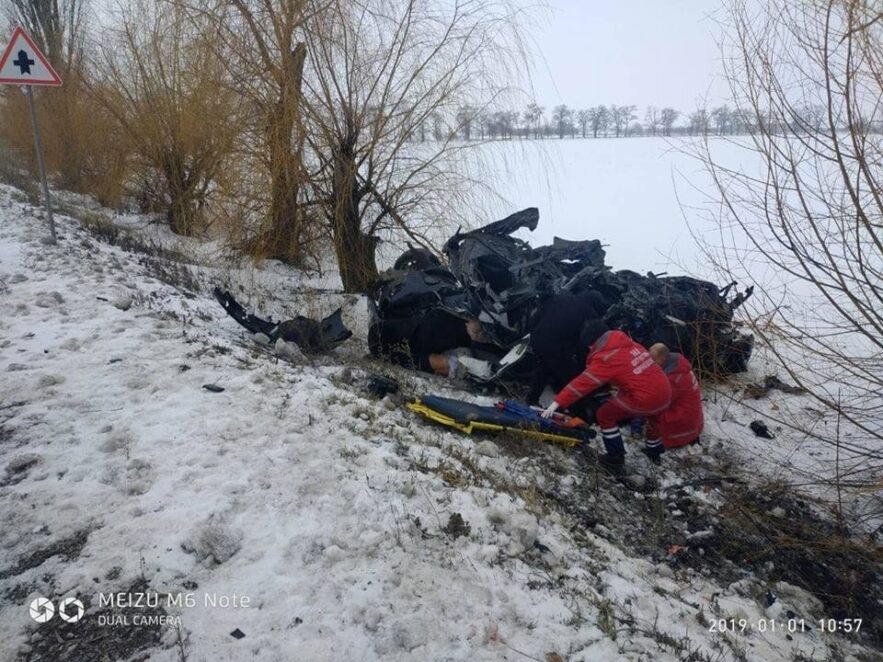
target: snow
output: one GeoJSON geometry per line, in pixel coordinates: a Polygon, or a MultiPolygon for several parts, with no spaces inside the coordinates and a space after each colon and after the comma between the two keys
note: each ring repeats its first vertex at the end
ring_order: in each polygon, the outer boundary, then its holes
{"type": "MultiPolygon", "coordinates": [[[[700,190],[707,179],[701,165],[691,154],[693,143],[686,139],[649,138],[631,139],[600,138],[596,139],[499,142],[486,146],[491,153],[491,174],[503,187],[500,201],[491,203],[488,212],[489,220],[502,217],[514,210],[534,205],[540,209],[540,225],[534,233],[523,231],[521,236],[534,245],[550,243],[555,236],[567,239],[600,239],[607,252],[607,263],[615,269],[694,274],[703,267],[704,256],[694,241],[686,220],[692,207],[703,204],[707,198],[700,190]]],[[[728,161],[742,157],[742,150],[733,142],[720,142],[716,147],[728,161]]]]}
{"type": "MultiPolygon", "coordinates": [[[[89,598],[83,627],[103,594],[126,590],[140,579],[158,593],[188,592],[198,596],[195,606],[176,608],[188,660],[544,660],[552,651],[569,660],[677,660],[691,650],[728,660],[739,649],[751,660],[827,659],[829,642],[817,629],[788,639],[778,634],[709,632],[710,614],[756,621],[767,616],[752,584],[721,584],[716,578],[634,554],[613,541],[613,531],[602,524],[590,530],[532,496],[545,487],[577,489],[575,453],[545,444],[520,457],[499,440],[475,439],[426,425],[389,398],[377,402],[359,384],[379,366],[364,361],[365,303],[339,294],[310,295],[301,276],[275,263],[261,269],[222,259],[217,247],[171,238],[130,218],[116,219],[151,246],[175,247],[194,262],[170,268],[167,258],[122,249],[93,237],[71,217],[58,216],[59,246],[45,245],[42,214],[13,189],[0,186],[0,290],[7,313],[0,321],[0,468],[0,587],[8,597],[0,606],[0,658],[26,657],[42,627],[29,618],[27,607],[36,596],[89,598]],[[224,283],[264,312],[324,314],[341,304],[356,337],[328,357],[283,359],[249,339],[209,295],[214,283],[224,283]],[[17,568],[21,558],[86,532],[80,551],[49,556],[32,567],[17,568]],[[444,532],[456,512],[470,531],[457,537],[444,532]],[[202,287],[164,283],[182,270],[202,287]],[[226,597],[227,607],[206,605],[207,596],[226,597]],[[681,641],[681,652],[662,641],[681,641]]],[[[781,435],[774,444],[751,437],[745,408],[722,402],[709,404],[709,447],[781,466],[803,442],[781,435]]],[[[410,390],[469,397],[444,380],[396,372],[410,390]]],[[[824,616],[800,589],[782,592],[782,602],[809,619],[824,616]]],[[[179,660],[178,634],[170,630],[149,653],[153,661],[179,660]]],[[[681,484],[676,473],[668,469],[661,486],[681,484]]],[[[837,639],[848,654],[862,650],[858,643],[837,639]]]]}

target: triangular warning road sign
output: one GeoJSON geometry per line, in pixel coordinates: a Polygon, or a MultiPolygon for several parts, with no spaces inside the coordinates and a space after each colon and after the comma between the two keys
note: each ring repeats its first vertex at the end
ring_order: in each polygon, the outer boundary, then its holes
{"type": "Polygon", "coordinates": [[[47,86],[61,86],[62,82],[59,76],[22,27],[16,27],[11,40],[0,58],[0,84],[36,85],[47,86]]]}

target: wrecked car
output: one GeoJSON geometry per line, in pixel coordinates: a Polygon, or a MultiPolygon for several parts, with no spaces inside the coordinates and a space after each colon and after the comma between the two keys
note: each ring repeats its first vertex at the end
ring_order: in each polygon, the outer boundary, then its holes
{"type": "Polygon", "coordinates": [[[371,353],[399,364],[429,371],[427,355],[475,345],[464,329],[464,321],[478,319],[484,334],[483,356],[492,355],[489,368],[470,375],[480,381],[510,379],[519,381],[532,370],[528,341],[532,320],[544,302],[556,294],[597,292],[604,304],[604,322],[611,328],[621,329],[646,346],[660,341],[685,355],[705,378],[718,378],[745,370],[753,348],[753,336],[741,331],[733,313],[752,293],[751,287],[739,292],[734,282],[722,287],[698,279],[612,270],[605,262],[605,253],[599,240],[571,241],[555,238],[551,245],[535,248],[511,234],[520,229],[536,230],[539,219],[538,209],[529,208],[478,229],[454,234],[443,247],[447,267],[430,252],[412,247],[396,261],[394,268],[383,274],[372,292],[373,316],[369,338],[371,353]]]}

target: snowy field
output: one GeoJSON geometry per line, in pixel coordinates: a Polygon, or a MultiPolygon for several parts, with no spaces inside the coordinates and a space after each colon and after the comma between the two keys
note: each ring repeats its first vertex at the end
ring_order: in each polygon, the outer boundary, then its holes
{"type": "MultiPolygon", "coordinates": [[[[368,374],[381,372],[399,380],[406,398],[430,392],[475,399],[455,384],[390,368],[366,359],[364,303],[354,297],[308,293],[308,283],[277,263],[258,269],[222,259],[218,247],[172,238],[135,217],[108,217],[115,225],[93,229],[102,210],[86,210],[93,231],[62,215],[59,246],[46,246],[42,215],[21,192],[0,186],[0,292],[6,312],[0,326],[0,660],[268,660],[779,660],[880,659],[880,592],[871,585],[851,618],[865,618],[863,636],[823,634],[817,619],[840,616],[771,543],[748,538],[728,556],[711,541],[729,541],[741,514],[728,511],[733,494],[750,495],[740,506],[784,529],[800,513],[825,520],[820,508],[787,497],[774,501],[769,487],[800,472],[816,474],[830,466],[830,448],[776,427],[775,419],[811,415],[808,399],[775,391],[760,401],[746,398],[741,389],[769,372],[760,352],[746,375],[708,395],[705,445],[671,455],[658,470],[630,447],[631,480],[623,485],[596,473],[592,454],[504,438],[469,438],[427,425],[403,409],[403,398],[373,399],[364,388],[368,374]],[[263,313],[322,315],[341,305],[355,338],[325,358],[287,361],[251,341],[210,296],[214,284],[224,284],[263,313]],[[54,602],[75,595],[86,605],[78,623],[32,621],[27,608],[40,595],[54,602]],[[160,596],[157,608],[107,604],[115,591],[160,596]],[[757,417],[770,421],[776,440],[756,438],[746,426],[757,417]],[[750,625],[745,632],[720,631],[719,621],[732,618],[750,625]],[[808,627],[788,632],[788,623],[803,619],[808,627]]],[[[672,160],[661,141],[616,141],[597,141],[597,150],[634,174],[613,177],[614,162],[574,155],[578,142],[562,142],[561,178],[547,196],[523,190],[511,207],[541,206],[541,223],[534,244],[559,236],[602,239],[610,244],[608,262],[619,268],[662,270],[687,236],[671,184],[672,160]],[[659,147],[662,166],[638,167],[647,146],[659,147]],[[577,217],[573,200],[606,201],[577,217]],[[656,219],[632,228],[624,219],[656,219]]],[[[681,264],[697,258],[693,251],[677,255],[681,264]]],[[[69,199],[70,212],[85,212],[69,199]]]]}
{"type": "MultiPolygon", "coordinates": [[[[627,139],[604,138],[583,140],[564,139],[495,141],[480,145],[460,156],[456,166],[469,173],[468,179],[486,183],[499,195],[484,195],[476,188],[472,221],[475,227],[500,219],[526,207],[539,207],[540,217],[538,228],[533,232],[523,230],[517,235],[533,245],[550,244],[555,236],[570,239],[598,239],[604,244],[609,264],[615,269],[678,273],[708,273],[708,268],[685,220],[685,212],[695,231],[704,232],[712,229],[694,212],[708,203],[706,194],[700,191],[710,183],[700,163],[689,153],[697,146],[693,140],[653,138],[627,139]]],[[[736,142],[712,139],[716,151],[728,164],[746,161],[754,166],[757,158],[747,154],[736,142]]],[[[393,240],[391,246],[380,246],[385,266],[391,265],[404,243],[393,240]]],[[[439,236],[440,243],[455,232],[456,226],[446,226],[439,236]]]]}
{"type": "MultiPolygon", "coordinates": [[[[631,269],[639,272],[702,273],[707,271],[703,256],[691,235],[685,216],[696,231],[704,232],[711,229],[696,213],[696,208],[707,204],[708,177],[701,164],[689,152],[695,148],[695,141],[682,138],[600,139],[582,140],[509,141],[493,143],[481,148],[493,153],[486,176],[503,183],[500,193],[505,200],[490,203],[487,212],[492,220],[503,217],[513,210],[533,206],[540,208],[540,221],[537,231],[520,235],[535,245],[550,243],[555,236],[570,239],[599,239],[605,246],[608,264],[615,269],[631,269]]],[[[756,158],[731,141],[712,139],[715,151],[727,164],[746,161],[745,166],[756,166],[756,158]]]]}

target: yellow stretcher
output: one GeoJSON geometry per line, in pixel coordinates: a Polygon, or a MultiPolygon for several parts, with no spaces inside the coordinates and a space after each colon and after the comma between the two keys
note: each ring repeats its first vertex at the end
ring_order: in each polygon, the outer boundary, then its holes
{"type": "MultiPolygon", "coordinates": [[[[570,448],[595,436],[594,430],[584,425],[577,427],[570,427],[553,422],[544,424],[527,417],[503,408],[503,403],[497,406],[482,406],[458,400],[436,396],[425,396],[407,405],[408,409],[433,422],[456,429],[467,434],[475,432],[501,433],[508,432],[536,440],[554,442],[570,448]]],[[[573,420],[566,417],[559,417],[565,423],[573,420]]]]}

